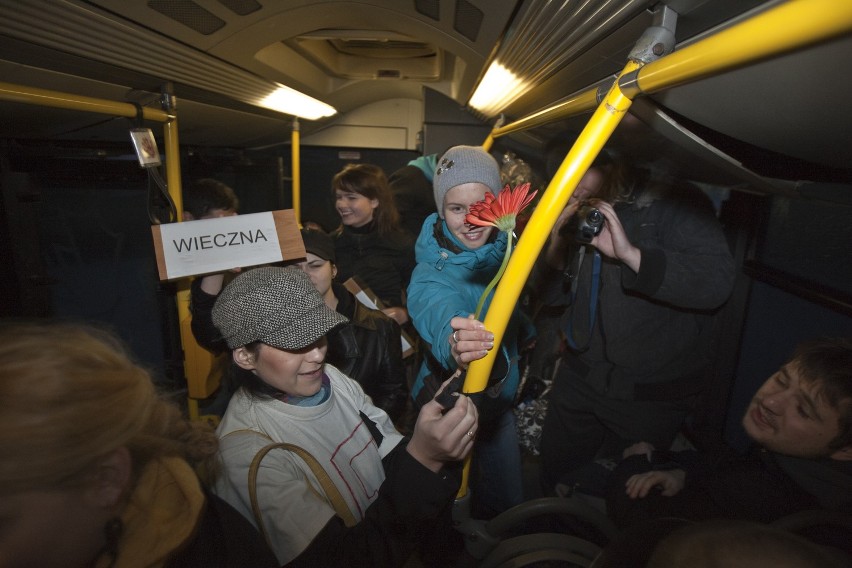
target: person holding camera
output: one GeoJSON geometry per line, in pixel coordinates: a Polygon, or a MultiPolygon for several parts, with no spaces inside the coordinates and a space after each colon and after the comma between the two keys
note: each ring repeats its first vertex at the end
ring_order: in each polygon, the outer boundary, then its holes
{"type": "Polygon", "coordinates": [[[699,189],[658,179],[604,152],[585,174],[551,232],[538,277],[557,304],[565,305],[560,324],[567,344],[554,379],[541,438],[541,473],[544,492],[551,495],[559,484],[602,497],[608,464],[617,462],[625,448],[641,440],[650,441],[658,448],[669,448],[702,388],[712,340],[711,314],[725,302],[733,288],[734,261],[709,199],[699,189]]]}

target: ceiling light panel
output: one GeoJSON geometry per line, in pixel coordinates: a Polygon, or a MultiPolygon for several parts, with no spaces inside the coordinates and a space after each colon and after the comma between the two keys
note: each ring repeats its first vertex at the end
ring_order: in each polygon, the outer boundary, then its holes
{"type": "Polygon", "coordinates": [[[202,52],[122,20],[117,20],[94,8],[66,1],[46,0],[27,0],[27,2],[0,2],[0,34],[39,44],[53,49],[159,77],[165,81],[173,81],[221,94],[252,105],[263,106],[262,101],[278,90],[278,85],[202,52]],[[56,34],[57,29],[63,30],[63,34],[56,34]]]}
{"type": "Polygon", "coordinates": [[[653,0],[611,0],[603,1],[581,0],[527,0],[522,7],[519,16],[508,30],[492,58],[486,71],[468,104],[487,117],[494,117],[525,93],[542,83],[642,10],[655,3],[653,0]]]}

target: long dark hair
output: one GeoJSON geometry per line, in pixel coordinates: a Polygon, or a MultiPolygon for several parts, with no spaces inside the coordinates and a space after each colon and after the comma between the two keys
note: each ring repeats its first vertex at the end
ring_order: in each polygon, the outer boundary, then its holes
{"type": "Polygon", "coordinates": [[[378,233],[383,236],[400,231],[400,216],[394,202],[393,196],[386,175],[380,167],[372,164],[347,164],[342,170],[335,175],[332,181],[332,193],[339,191],[350,193],[356,193],[368,198],[378,200],[378,205],[374,211],[374,217],[378,233]]]}

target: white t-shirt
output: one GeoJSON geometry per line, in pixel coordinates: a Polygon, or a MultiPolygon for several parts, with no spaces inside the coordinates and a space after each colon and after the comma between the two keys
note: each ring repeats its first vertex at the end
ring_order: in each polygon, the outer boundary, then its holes
{"type": "MultiPolygon", "coordinates": [[[[255,398],[241,387],[233,396],[217,430],[220,440],[220,453],[223,469],[213,488],[214,492],[257,525],[252,511],[248,488],[248,474],[251,462],[259,450],[272,443],[285,442],[297,445],[311,453],[317,459],[339,490],[356,520],[362,520],[366,510],[376,498],[385,475],[381,460],[403,439],[385,412],[374,406],[359,384],[329,364],[324,366],[331,385],[329,398],[315,407],[298,407],[275,399],[255,398]],[[379,447],[359,413],[363,413],[376,423],[383,437],[379,447]]],[[[257,497],[268,541],[281,564],[288,563],[300,554],[335,513],[323,494],[318,481],[306,463],[298,456],[284,449],[274,449],[264,457],[257,475],[257,497]]]]}

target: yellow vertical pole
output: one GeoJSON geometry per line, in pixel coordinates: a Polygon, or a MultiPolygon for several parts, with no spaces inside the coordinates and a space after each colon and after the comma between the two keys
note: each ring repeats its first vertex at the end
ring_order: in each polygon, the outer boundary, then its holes
{"type": "MultiPolygon", "coordinates": [[[[181,222],[183,210],[182,191],[180,168],[180,158],[177,117],[172,115],[163,125],[166,180],[169,194],[175,205],[177,218],[175,222],[181,222]]],[[[189,305],[190,299],[190,279],[181,279],[177,284],[176,303],[178,314],[178,322],[189,321],[190,315],[189,305]]],[[[187,355],[190,348],[190,342],[194,342],[194,338],[190,337],[181,329],[181,344],[184,354],[184,372],[188,382],[194,370],[189,368],[187,364],[187,355]]],[[[197,399],[191,396],[187,396],[187,407],[189,420],[199,420],[200,414],[197,399]]],[[[170,97],[164,105],[169,112],[173,111],[173,101],[170,97]]],[[[167,94],[163,96],[172,97],[167,94]]]]}
{"type": "Polygon", "coordinates": [[[294,211],[297,224],[301,227],[301,207],[300,184],[300,129],[298,117],[294,117],[291,139],[291,159],[292,181],[292,206],[294,211]]]}
{"type": "MultiPolygon", "coordinates": [[[[494,333],[494,345],[500,345],[509,320],[528,276],[556,221],[579,182],[633,102],[623,94],[616,79],[606,96],[582,131],[546,189],[522,235],[497,288],[484,321],[485,328],[494,333]]],[[[469,366],[462,392],[473,393],[482,391],[486,386],[498,349],[492,349],[485,358],[472,362],[469,366]]],[[[463,470],[462,483],[457,498],[467,495],[470,464],[469,456],[463,470]]],[[[641,63],[630,60],[620,74],[628,73],[640,67],[641,63]]]]}
{"type": "Polygon", "coordinates": [[[180,167],[180,160],[177,125],[177,118],[173,118],[164,124],[165,155],[166,159],[166,180],[169,194],[175,204],[177,217],[176,221],[181,221],[183,209],[180,167]]]}
{"type": "MultiPolygon", "coordinates": [[[[484,322],[485,327],[494,334],[494,344],[499,345],[502,341],[506,327],[528,276],[556,221],[585,172],[603,147],[633,102],[624,95],[616,80],[579,136],[546,189],[520,239],[493,298],[484,322]]],[[[484,390],[498,350],[493,348],[486,357],[470,364],[465,381],[464,392],[478,392],[484,390]]],[[[638,68],[642,63],[629,61],[620,74],[628,73],[638,68]]]]}
{"type": "Polygon", "coordinates": [[[175,205],[177,218],[175,222],[181,221],[183,211],[180,166],[180,158],[178,134],[178,123],[175,111],[176,105],[176,100],[173,94],[173,86],[169,82],[163,86],[161,94],[161,105],[167,116],[163,128],[164,135],[166,180],[169,194],[175,205]]]}

